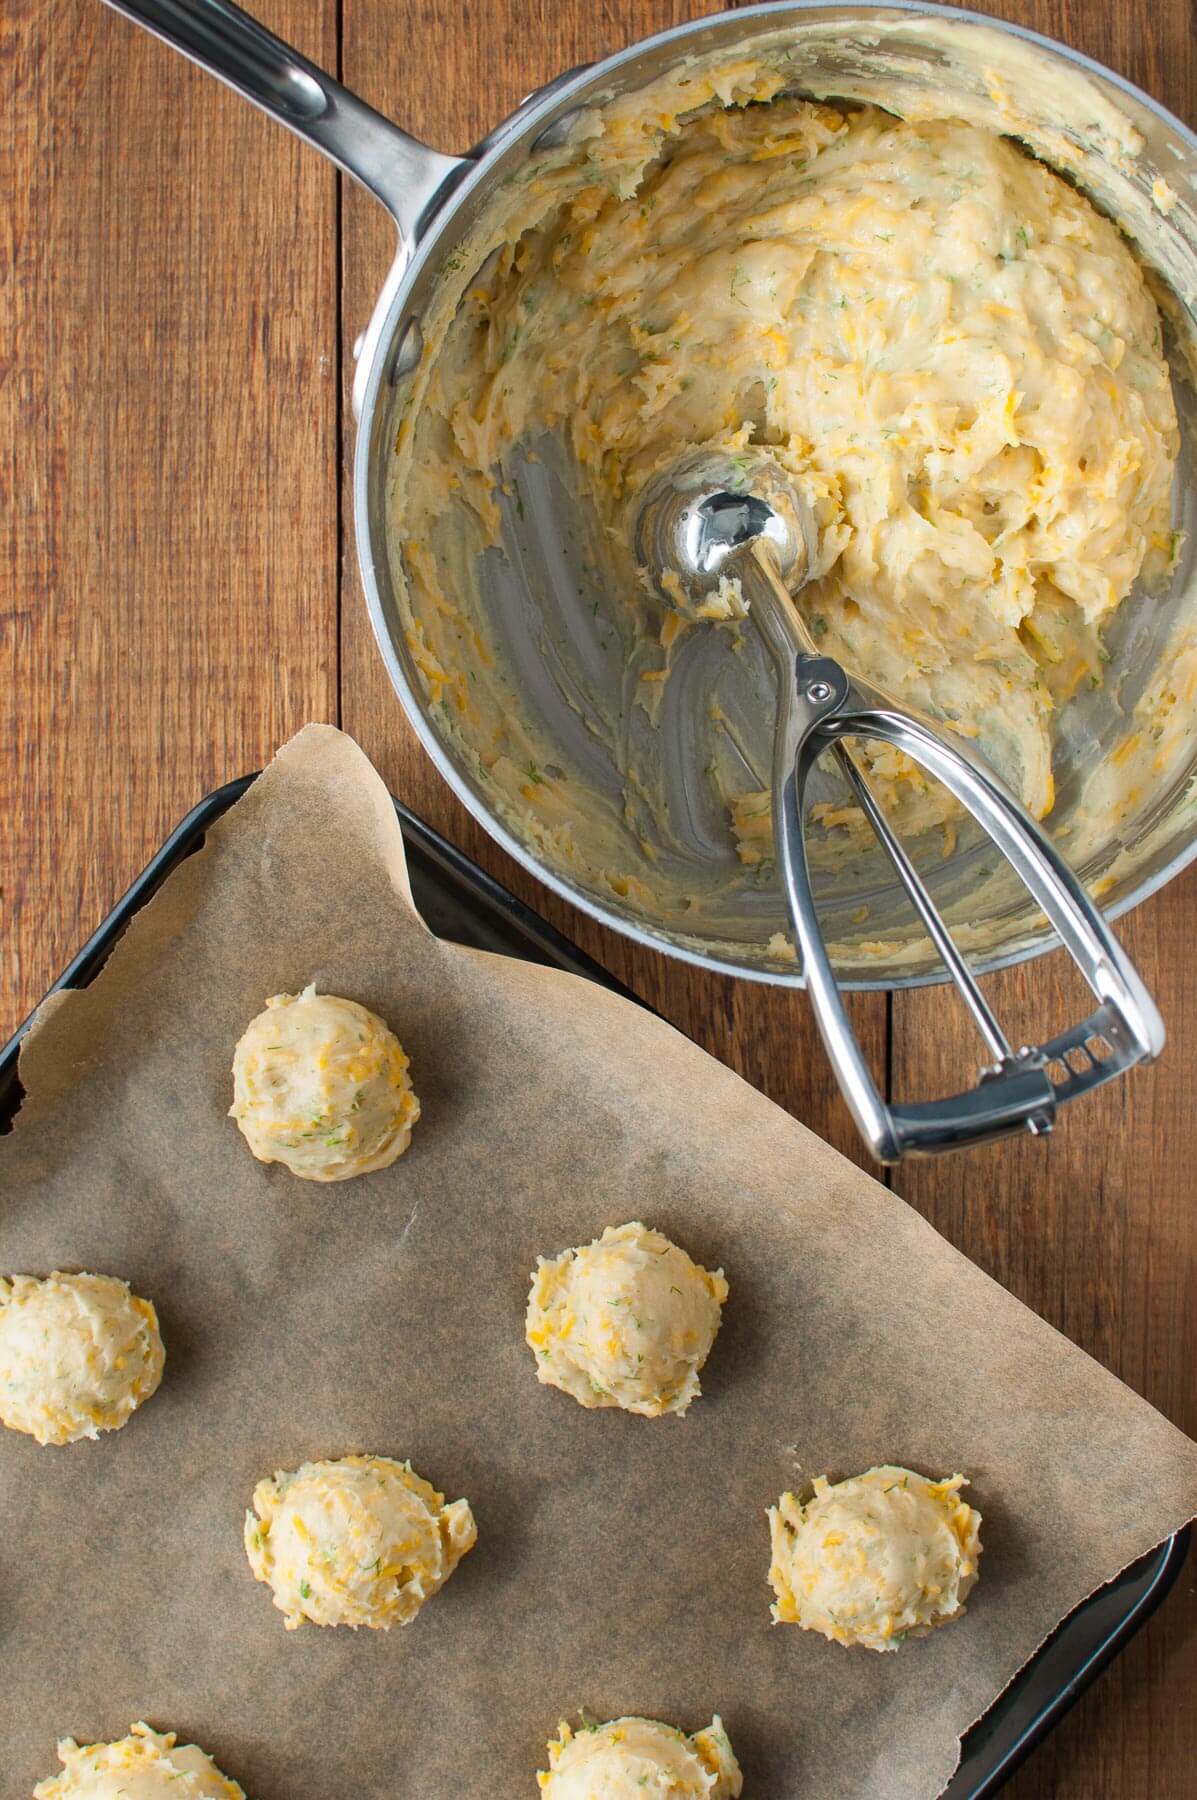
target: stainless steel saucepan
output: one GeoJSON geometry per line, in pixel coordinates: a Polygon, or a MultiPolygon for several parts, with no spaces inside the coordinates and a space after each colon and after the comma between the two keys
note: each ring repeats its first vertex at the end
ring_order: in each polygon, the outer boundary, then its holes
{"type": "MultiPolygon", "coordinates": [[[[559,861],[491,787],[482,761],[431,688],[412,651],[405,572],[389,494],[398,424],[426,349],[425,326],[475,229],[506,184],[529,179],[594,112],[690,59],[780,53],[792,58],[794,91],[902,108],[902,95],[957,89],[969,115],[994,106],[994,66],[1017,90],[1033,147],[1040,144],[1123,225],[1172,285],[1177,323],[1197,305],[1197,137],[1148,96],[1071,50],[997,21],[932,5],[767,5],[692,22],[561,78],[529,98],[467,157],[446,156],[415,141],[226,0],[107,0],[319,148],[381,200],[398,228],[398,252],[358,350],[352,401],[359,421],[353,494],[359,563],[375,634],[397,692],[428,754],[466,807],[507,850],[556,892],[646,945],[724,972],[800,987],[805,972],[777,955],[777,933],[788,924],[782,884],[742,881],[730,837],[714,833],[688,800],[678,814],[695,822],[687,854],[726,865],[726,902],[702,922],[655,915],[634,882],[625,893],[559,861]],[[1091,115],[1072,128],[1059,83],[1084,84],[1091,115]],[[958,57],[952,47],[971,32],[985,54],[958,57]]],[[[1190,547],[1179,559],[1170,594],[1129,597],[1111,631],[1108,691],[1069,721],[1058,749],[1057,806],[1047,826],[1065,857],[1076,844],[1081,769],[1115,753],[1130,734],[1134,702],[1183,639],[1194,558],[1190,547]]],[[[880,852],[833,867],[819,895],[840,986],[892,989],[944,978],[923,926],[911,931],[902,884],[880,852]]],[[[570,629],[562,592],[577,593],[559,532],[552,556],[496,552],[479,580],[516,684],[551,740],[559,731],[562,765],[581,782],[570,740],[578,719],[553,696],[554,633],[570,629]]],[[[1076,873],[1100,890],[1107,915],[1121,913],[1165,882],[1197,854],[1197,741],[1189,758],[1168,769],[1128,819],[1086,840],[1076,873]]],[[[974,972],[1021,960],[1058,942],[1033,898],[996,880],[986,840],[964,833],[958,850],[923,878],[950,925],[971,931],[974,972]]],[[[764,650],[723,661],[736,668],[708,679],[742,681],[741,711],[761,715],[756,749],[766,770],[778,701],[764,650]]],[[[1185,427],[1177,523],[1192,522],[1192,410],[1178,392],[1185,427]]],[[[528,494],[533,520],[563,503],[560,490],[538,475],[528,494]]],[[[1008,1129],[1045,1129],[1041,1106],[1008,1129]]],[[[695,662],[694,692],[702,692],[709,675],[695,662]]]]}

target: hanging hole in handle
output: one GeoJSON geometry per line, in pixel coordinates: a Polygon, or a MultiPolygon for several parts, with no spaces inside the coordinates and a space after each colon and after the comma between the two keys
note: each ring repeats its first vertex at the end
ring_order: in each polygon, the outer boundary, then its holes
{"type": "Polygon", "coordinates": [[[1086,1074],[1091,1065],[1091,1059],[1080,1046],[1074,1046],[1065,1052],[1064,1060],[1073,1074],[1081,1075],[1086,1074]]]}
{"type": "Polygon", "coordinates": [[[1114,1053],[1113,1048],[1105,1037],[1097,1034],[1085,1040],[1085,1047],[1095,1063],[1100,1063],[1109,1059],[1114,1053]]]}

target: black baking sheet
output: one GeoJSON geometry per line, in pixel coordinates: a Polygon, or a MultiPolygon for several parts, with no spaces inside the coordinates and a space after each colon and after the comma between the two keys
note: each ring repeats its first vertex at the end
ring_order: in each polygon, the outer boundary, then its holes
{"type": "MultiPolygon", "coordinates": [[[[984,1800],[995,1793],[1148,1618],[1172,1586],[1187,1553],[1190,1533],[1186,1528],[1135,1563],[1066,1618],[990,1710],[967,1732],[959,1770],[945,1791],[946,1800],[984,1800]]],[[[560,968],[591,978],[627,996],[627,991],[601,967],[400,804],[394,802],[406,845],[413,896],[424,919],[438,937],[560,968]]],[[[198,849],[209,826],[243,794],[254,776],[246,776],[211,793],[190,812],[56,982],[53,990],[85,986],[94,978],[130,920],[181,861],[198,849]]],[[[8,1129],[22,1097],[16,1066],[24,1024],[0,1053],[0,1132],[8,1129]]]]}

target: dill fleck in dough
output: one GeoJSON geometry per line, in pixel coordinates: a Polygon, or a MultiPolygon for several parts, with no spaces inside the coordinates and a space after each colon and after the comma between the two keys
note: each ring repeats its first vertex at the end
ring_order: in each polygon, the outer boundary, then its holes
{"type": "MultiPolygon", "coordinates": [[[[798,602],[825,654],[975,741],[1037,817],[1054,807],[1052,752],[1063,707],[1107,678],[1103,632],[1137,580],[1162,584],[1175,552],[1170,499],[1180,436],[1158,309],[1131,246],[1087,198],[1009,139],[954,118],[903,120],[869,105],[847,110],[781,95],[767,104],[701,104],[711,87],[662,84],[611,108],[555,207],[548,182],[524,230],[469,284],[428,381],[426,417],[401,438],[399,484],[417,658],[435,703],[445,691],[522,829],[526,816],[558,858],[602,868],[609,825],[586,819],[587,797],[521,777],[527,748],[510,721],[505,665],[477,656],[470,600],[436,534],[440,520],[472,506],[483,538],[499,536],[496,492],[515,449],[550,431],[573,452],[572,482],[597,516],[612,563],[603,578],[625,608],[639,703],[655,719],[687,620],[662,615],[628,549],[647,484],[689,450],[765,448],[806,498],[817,522],[821,547],[798,602]]],[[[882,798],[920,831],[956,810],[943,791],[898,751],[867,750],[882,798]]],[[[664,792],[645,788],[639,739],[615,740],[626,804],[670,843],[664,792]]],[[[819,814],[851,834],[857,808],[819,814]]],[[[767,98],[739,72],[740,95],[767,98]]]]}
{"type": "Polygon", "coordinates": [[[824,1478],[815,1479],[813,1496],[803,1503],[787,1492],[768,1513],[773,1548],[769,1579],[778,1598],[772,1609],[774,1621],[795,1623],[844,1645],[859,1644],[877,1651],[895,1650],[908,1637],[921,1636],[959,1616],[978,1575],[981,1515],[959,1497],[965,1479],[959,1475],[935,1482],[902,1467],[882,1466],[833,1485],[824,1478]]]}
{"type": "Polygon", "coordinates": [[[128,1283],[109,1275],[53,1273],[43,1279],[23,1274],[0,1280],[0,1423],[31,1435],[41,1444],[62,1445],[122,1427],[138,1406],[155,1392],[162,1378],[165,1356],[154,1304],[131,1293],[128,1283]]]}
{"type": "Polygon", "coordinates": [[[129,1736],[117,1741],[80,1746],[72,1738],[60,1741],[57,1748],[63,1772],[43,1780],[34,1790],[33,1800],[194,1800],[246,1800],[242,1787],[222,1774],[211,1758],[195,1745],[176,1747],[175,1733],[158,1733],[144,1723],[135,1723],[129,1736]]]}
{"type": "Polygon", "coordinates": [[[338,1181],[388,1167],[406,1150],[421,1109],[408,1075],[409,1061],[396,1037],[383,1021],[358,1003],[331,995],[318,995],[311,984],[300,995],[275,994],[247,1028],[233,1054],[234,1102],[230,1110],[255,1157],[264,1162],[281,1162],[299,1178],[325,1182],[338,1181]]]}
{"type": "Polygon", "coordinates": [[[742,1792],[742,1774],[718,1714],[710,1727],[689,1737],[673,1727],[641,1717],[627,1717],[575,1732],[563,1721],[558,1738],[548,1743],[550,1769],[537,1773],[541,1792],[553,1800],[644,1800],[644,1796],[673,1800],[735,1800],[742,1792]]]}
{"type": "Polygon", "coordinates": [[[407,1465],[386,1457],[354,1456],[305,1464],[295,1473],[279,1473],[258,1483],[245,1523],[245,1548],[255,1578],[270,1585],[288,1630],[304,1623],[385,1629],[412,1621],[423,1604],[438,1591],[476,1540],[476,1526],[469,1503],[463,1499],[450,1503],[407,1465]]]}
{"type": "Polygon", "coordinates": [[[538,1380],[561,1389],[586,1407],[619,1407],[642,1416],[682,1415],[700,1392],[698,1377],[720,1327],[722,1305],[730,1291],[721,1271],[708,1272],[662,1234],[635,1222],[608,1228],[590,1245],[565,1251],[552,1262],[539,1257],[526,1314],[526,1340],[537,1356],[538,1380]]]}

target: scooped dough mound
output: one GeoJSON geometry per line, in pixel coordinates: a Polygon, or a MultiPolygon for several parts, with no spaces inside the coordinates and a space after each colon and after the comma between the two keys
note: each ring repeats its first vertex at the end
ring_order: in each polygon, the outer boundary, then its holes
{"type": "Polygon", "coordinates": [[[815,1479],[813,1496],[803,1503],[787,1492],[769,1512],[772,1546],[771,1583],[778,1597],[772,1609],[775,1621],[795,1623],[842,1644],[860,1644],[877,1651],[894,1650],[908,1637],[921,1635],[959,1616],[978,1575],[981,1515],[959,1497],[964,1478],[958,1475],[936,1482],[902,1467],[882,1466],[833,1485],[823,1478],[815,1479]]]}
{"type": "Polygon", "coordinates": [[[118,1741],[81,1746],[68,1737],[57,1745],[63,1772],[40,1782],[34,1791],[34,1800],[124,1800],[246,1800],[241,1786],[223,1775],[209,1756],[193,1744],[177,1748],[175,1733],[158,1733],[142,1722],[132,1725],[130,1735],[118,1741]]]}
{"type": "Polygon", "coordinates": [[[733,1800],[742,1793],[742,1774],[717,1714],[710,1727],[689,1737],[669,1725],[639,1717],[626,1717],[574,1733],[565,1722],[559,1726],[559,1737],[548,1744],[550,1769],[537,1775],[542,1793],[554,1800],[645,1800],[646,1796],[668,1800],[733,1800]]]}
{"type": "Polygon", "coordinates": [[[246,1551],[255,1577],[269,1584],[289,1630],[306,1620],[319,1625],[360,1625],[380,1629],[410,1622],[425,1602],[438,1591],[477,1538],[475,1522],[467,1500],[445,1504],[444,1496],[414,1473],[409,1465],[385,1457],[352,1456],[306,1464],[294,1473],[280,1473],[259,1483],[245,1522],[246,1551]]]}
{"type": "Polygon", "coordinates": [[[144,1400],[153,1395],[162,1378],[165,1356],[154,1304],[133,1294],[125,1281],[108,1275],[54,1273],[43,1279],[21,1274],[0,1282],[0,1422],[34,1437],[41,1444],[61,1445],[121,1427],[144,1400]]]}
{"type": "Polygon", "coordinates": [[[730,1291],[721,1271],[708,1272],[662,1234],[635,1222],[605,1229],[600,1239],[548,1261],[538,1258],[526,1316],[526,1340],[537,1356],[539,1381],[562,1389],[585,1407],[618,1407],[652,1418],[668,1413],[683,1414],[700,1392],[698,1376],[719,1330],[722,1305],[730,1291]]]}
{"type": "Polygon", "coordinates": [[[331,995],[318,995],[310,984],[300,995],[275,994],[244,1032],[233,1057],[234,1101],[230,1110],[255,1157],[264,1162],[281,1162],[302,1179],[331,1182],[386,1168],[406,1150],[421,1109],[408,1075],[409,1061],[393,1032],[379,1018],[358,1003],[331,995]]]}

